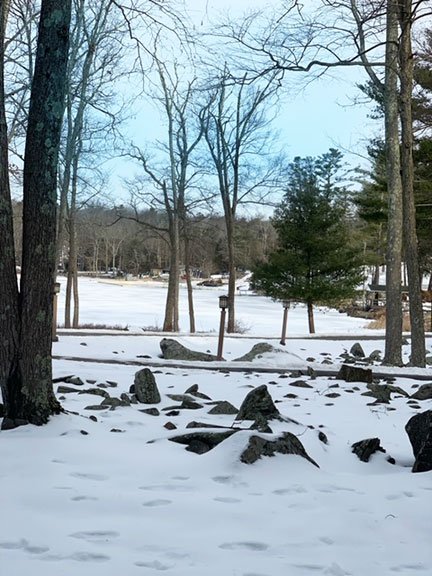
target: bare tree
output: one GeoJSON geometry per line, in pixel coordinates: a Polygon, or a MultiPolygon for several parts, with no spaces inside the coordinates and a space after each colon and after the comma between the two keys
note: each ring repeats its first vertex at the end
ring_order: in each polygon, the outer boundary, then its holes
{"type": "MultiPolygon", "coordinates": [[[[158,58],[155,44],[154,60],[158,81],[158,93],[152,97],[160,103],[166,122],[166,143],[159,148],[160,160],[151,159],[149,155],[136,147],[129,155],[139,161],[146,176],[146,181],[151,185],[147,189],[138,193],[139,197],[150,206],[163,209],[167,220],[166,232],[170,249],[170,270],[163,328],[166,331],[179,331],[178,305],[179,301],[179,280],[182,237],[186,238],[186,260],[188,260],[188,239],[187,232],[188,218],[194,206],[200,203],[200,198],[193,195],[197,173],[193,158],[194,153],[202,135],[202,131],[193,117],[194,95],[194,81],[183,83],[181,79],[181,67],[174,63],[171,70],[158,58]]],[[[189,279],[189,300],[190,330],[194,331],[194,323],[192,287],[189,279]]],[[[186,266],[189,270],[189,261],[186,266]]],[[[159,233],[164,231],[160,228],[159,233]]]]}
{"type": "Polygon", "coordinates": [[[214,88],[209,91],[208,100],[201,113],[201,122],[210,157],[216,176],[225,220],[228,256],[228,298],[229,306],[227,332],[235,332],[235,294],[236,270],[235,233],[237,213],[240,206],[247,204],[260,204],[267,200],[272,187],[278,180],[274,164],[268,163],[269,121],[265,114],[265,105],[274,95],[277,88],[277,82],[274,75],[261,84],[251,84],[248,76],[244,75],[242,79],[235,81],[226,66],[220,77],[214,83],[214,88]]]}
{"type": "Polygon", "coordinates": [[[0,293],[4,313],[0,314],[0,332],[2,336],[0,351],[0,383],[5,409],[3,428],[12,427],[30,422],[38,425],[46,423],[51,415],[59,412],[61,408],[55,397],[52,386],[51,352],[53,275],[55,264],[56,210],[56,187],[58,154],[65,90],[71,4],[68,0],[42,0],[35,67],[32,83],[24,161],[23,254],[21,281],[19,293],[17,285],[8,183],[7,136],[4,107],[3,69],[5,24],[6,20],[5,3],[0,3],[1,16],[0,21],[0,100],[1,174],[0,231],[5,246],[0,252],[0,267],[3,272],[0,293]]]}

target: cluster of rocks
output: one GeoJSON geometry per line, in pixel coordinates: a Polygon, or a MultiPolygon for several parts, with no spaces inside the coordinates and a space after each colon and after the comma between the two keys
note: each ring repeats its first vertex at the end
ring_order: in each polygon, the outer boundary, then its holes
{"type": "MultiPolygon", "coordinates": [[[[249,464],[264,456],[271,456],[278,453],[300,455],[315,466],[319,466],[307,453],[298,437],[290,432],[285,431],[275,437],[271,425],[272,421],[287,422],[297,425],[297,421],[281,416],[265,384],[254,388],[246,395],[239,409],[226,400],[214,400],[200,391],[197,384],[190,387],[182,394],[165,394],[174,403],[159,410],[155,405],[162,402],[153,372],[146,367],[137,372],[128,394],[123,393],[113,398],[107,390],[117,386],[116,382],[110,381],[88,388],[79,377],[72,375],[56,380],[62,383],[56,390],[61,395],[72,393],[89,394],[102,398],[101,403],[85,406],[85,410],[113,410],[133,404],[150,404],[154,406],[139,411],[150,416],[178,416],[182,410],[196,410],[208,407],[207,413],[211,415],[232,415],[234,420],[232,426],[225,426],[192,420],[185,426],[191,432],[170,436],[169,440],[186,446],[186,450],[199,454],[203,454],[213,449],[235,433],[246,430],[256,430],[259,434],[249,434],[247,445],[240,456],[240,461],[249,464]],[[244,422],[252,423],[245,429],[244,422]]],[[[350,350],[350,356],[342,366],[336,378],[348,382],[364,382],[368,390],[361,395],[372,397],[375,403],[389,404],[393,398],[407,398],[411,406],[420,408],[418,402],[432,398],[432,383],[423,384],[410,396],[405,390],[392,384],[392,378],[383,383],[373,375],[372,369],[351,364],[350,358],[366,358],[360,344],[356,343],[350,350]]],[[[432,409],[412,417],[405,427],[412,445],[415,458],[414,472],[432,470],[432,409]]],[[[178,360],[211,361],[217,358],[209,353],[192,351],[172,339],[163,338],[160,345],[164,358],[178,360]]],[[[362,462],[368,462],[373,453],[385,451],[378,438],[367,438],[352,444],[352,451],[362,462]]],[[[269,344],[259,343],[247,354],[235,360],[240,361],[250,361],[266,353],[278,351],[269,344]]],[[[311,384],[304,379],[290,381],[291,386],[299,388],[313,388],[311,384]]],[[[317,437],[323,444],[328,444],[327,436],[320,430],[317,437]]],[[[378,350],[367,357],[368,364],[378,359],[378,350]]],[[[169,430],[176,430],[177,426],[169,420],[164,426],[169,430]]],[[[332,390],[325,395],[333,399],[341,395],[332,390]]],[[[288,374],[294,378],[302,376],[302,372],[288,374]]],[[[293,399],[297,398],[296,394],[289,393],[284,396],[293,399]]],[[[344,392],[360,391],[357,386],[344,392]]],[[[312,369],[309,374],[311,380],[316,379],[312,369]]],[[[394,458],[388,457],[390,463],[395,464],[394,458]]],[[[334,388],[340,386],[336,383],[328,386],[334,388]]],[[[96,384],[88,379],[87,384],[96,384]]]]}

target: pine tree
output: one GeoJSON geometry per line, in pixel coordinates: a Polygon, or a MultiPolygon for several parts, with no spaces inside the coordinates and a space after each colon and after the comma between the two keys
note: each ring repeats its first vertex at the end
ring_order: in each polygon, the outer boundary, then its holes
{"type": "Polygon", "coordinates": [[[308,309],[309,333],[315,333],[313,310],[313,304],[321,304],[332,305],[354,295],[356,288],[363,279],[360,264],[360,252],[350,245],[349,212],[345,189],[340,186],[337,175],[341,167],[341,154],[334,150],[317,158],[295,158],[288,168],[288,186],[283,200],[276,210],[272,221],[278,235],[279,249],[271,254],[267,262],[256,266],[253,277],[254,286],[266,294],[276,299],[289,299],[306,303],[308,309]]]}

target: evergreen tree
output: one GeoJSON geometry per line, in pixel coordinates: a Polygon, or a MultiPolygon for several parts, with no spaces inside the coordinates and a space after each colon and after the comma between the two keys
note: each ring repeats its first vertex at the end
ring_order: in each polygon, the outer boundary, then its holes
{"type": "Polygon", "coordinates": [[[357,286],[362,280],[359,251],[350,245],[349,216],[345,189],[339,185],[337,175],[341,167],[341,154],[334,150],[317,158],[295,158],[288,168],[288,186],[283,200],[276,210],[272,221],[278,235],[279,249],[270,254],[268,262],[257,265],[254,271],[253,280],[255,288],[276,299],[289,299],[307,303],[310,334],[314,332],[313,304],[333,305],[353,295],[357,286]]]}

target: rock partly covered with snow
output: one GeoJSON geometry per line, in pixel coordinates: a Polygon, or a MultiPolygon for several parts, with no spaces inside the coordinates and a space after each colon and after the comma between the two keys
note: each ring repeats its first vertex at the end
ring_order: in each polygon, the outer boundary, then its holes
{"type": "Polygon", "coordinates": [[[234,360],[238,362],[247,362],[255,360],[256,358],[260,358],[263,354],[269,354],[280,353],[284,352],[275,348],[270,344],[266,342],[262,342],[255,344],[249,352],[234,360]]]}
{"type": "Polygon", "coordinates": [[[160,343],[160,346],[162,353],[164,359],[172,360],[193,361],[214,361],[218,358],[212,354],[191,350],[173,339],[167,338],[163,338],[160,343]]]}
{"type": "Polygon", "coordinates": [[[337,378],[348,382],[361,382],[372,383],[373,379],[372,369],[366,369],[346,364],[343,364],[340,369],[337,375],[337,378]]]}
{"type": "Polygon", "coordinates": [[[274,440],[261,437],[253,434],[249,439],[248,445],[242,453],[240,457],[241,462],[248,464],[252,464],[263,456],[274,456],[275,454],[298,455],[304,458],[317,467],[319,467],[317,463],[309,456],[300,440],[293,434],[285,431],[282,435],[274,440]]]}
{"type": "Polygon", "coordinates": [[[252,390],[247,394],[240,407],[236,420],[255,420],[258,418],[263,417],[267,420],[274,419],[280,419],[281,415],[276,407],[268,390],[266,385],[261,385],[252,390]]]}
{"type": "Polygon", "coordinates": [[[412,446],[415,458],[415,462],[412,471],[415,472],[423,472],[432,470],[432,410],[430,410],[414,415],[407,423],[405,428],[412,446]]]}
{"type": "Polygon", "coordinates": [[[381,447],[380,443],[380,439],[376,437],[377,438],[370,438],[359,441],[354,443],[351,447],[353,453],[357,455],[359,459],[363,462],[368,462],[371,455],[372,455],[378,451],[385,452],[385,450],[381,447]]]}

